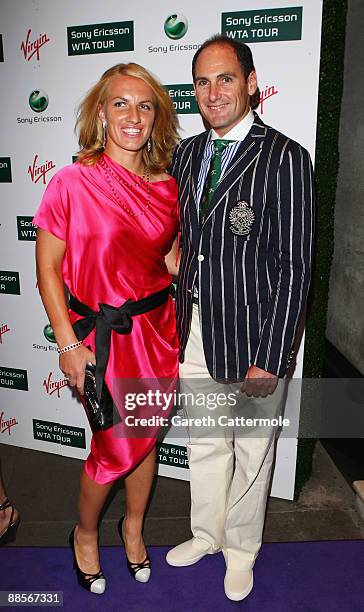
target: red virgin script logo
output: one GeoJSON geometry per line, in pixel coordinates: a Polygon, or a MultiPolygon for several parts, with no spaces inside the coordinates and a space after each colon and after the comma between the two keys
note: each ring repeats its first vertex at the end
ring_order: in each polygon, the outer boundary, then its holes
{"type": "Polygon", "coordinates": [[[264,104],[266,100],[279,93],[277,89],[276,91],[274,84],[273,86],[265,87],[265,89],[261,91],[260,98],[260,112],[262,115],[264,111],[263,108],[264,104]]]}
{"type": "Polygon", "coordinates": [[[47,160],[44,164],[37,164],[38,159],[38,155],[35,155],[33,162],[33,164],[28,166],[27,172],[30,176],[33,183],[37,183],[41,179],[43,180],[43,184],[46,184],[46,174],[50,171],[55,168],[55,162],[47,160]]]}
{"type": "Polygon", "coordinates": [[[2,344],[3,343],[2,336],[7,332],[11,331],[7,324],[1,324],[0,327],[0,344],[2,344]]]}
{"type": "Polygon", "coordinates": [[[17,420],[13,417],[14,418],[5,419],[4,417],[4,413],[3,410],[0,414],[0,433],[3,433],[8,432],[9,436],[11,435],[11,428],[17,425],[19,425],[18,424],[17,420]]]}
{"type": "Polygon", "coordinates": [[[60,390],[65,387],[68,386],[68,382],[65,378],[57,381],[52,381],[52,376],[53,372],[51,371],[49,374],[47,379],[44,379],[43,386],[45,388],[45,392],[49,395],[54,395],[52,394],[56,393],[58,398],[60,398],[60,390]]]}
{"type": "Polygon", "coordinates": [[[45,45],[50,40],[45,33],[39,35],[39,37],[34,40],[31,40],[31,29],[29,29],[27,33],[26,40],[21,43],[20,50],[23,52],[25,61],[30,61],[33,56],[36,55],[36,58],[39,62],[40,56],[39,51],[41,47],[45,45]]]}

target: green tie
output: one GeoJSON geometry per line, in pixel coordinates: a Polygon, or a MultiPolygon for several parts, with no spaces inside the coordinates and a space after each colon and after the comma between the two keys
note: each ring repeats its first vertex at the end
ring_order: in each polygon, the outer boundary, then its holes
{"type": "Polygon", "coordinates": [[[213,195],[221,176],[221,158],[223,150],[233,141],[227,140],[217,139],[213,141],[214,147],[214,152],[211,161],[209,170],[206,179],[200,203],[199,218],[200,224],[203,223],[206,210],[211,201],[213,195]]]}

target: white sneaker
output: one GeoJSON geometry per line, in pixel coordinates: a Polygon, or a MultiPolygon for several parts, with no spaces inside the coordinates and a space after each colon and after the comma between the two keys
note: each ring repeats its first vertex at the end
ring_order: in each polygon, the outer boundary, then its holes
{"type": "Polygon", "coordinates": [[[166,556],[166,560],[169,565],[179,567],[193,565],[201,559],[207,554],[213,554],[218,552],[222,549],[215,549],[206,541],[199,538],[193,538],[180,544],[169,551],[166,556]]]}
{"type": "Polygon", "coordinates": [[[251,591],[253,587],[253,570],[245,570],[227,569],[226,572],[224,582],[224,587],[226,596],[231,600],[236,601],[242,600],[248,596],[251,591]]]}

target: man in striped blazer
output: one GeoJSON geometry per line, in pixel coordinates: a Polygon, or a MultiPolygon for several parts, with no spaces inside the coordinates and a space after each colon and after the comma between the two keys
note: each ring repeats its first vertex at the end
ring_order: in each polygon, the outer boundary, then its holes
{"type": "MultiPolygon", "coordinates": [[[[240,415],[277,416],[282,412],[285,382],[284,377],[290,361],[298,323],[307,299],[310,277],[313,231],[313,183],[312,168],[308,152],[297,143],[263,123],[252,110],[260,98],[251,50],[239,41],[217,35],[204,43],[194,56],[192,68],[196,98],[204,121],[211,129],[181,142],[175,153],[171,172],[179,184],[181,219],[181,257],[177,295],[177,317],[180,340],[180,372],[182,391],[213,393],[237,391],[240,415]]],[[[191,565],[206,555],[223,550],[226,562],[225,593],[231,600],[241,600],[249,594],[253,585],[253,565],[261,545],[264,517],[273,460],[276,432],[274,427],[244,437],[235,425],[228,432],[221,427],[212,436],[200,428],[191,426],[188,447],[191,487],[191,526],[193,538],[169,551],[166,562],[175,566],[191,565]]],[[[185,406],[187,417],[201,417],[202,408],[185,406]]],[[[224,409],[226,414],[232,414],[228,405],[224,409]]]]}

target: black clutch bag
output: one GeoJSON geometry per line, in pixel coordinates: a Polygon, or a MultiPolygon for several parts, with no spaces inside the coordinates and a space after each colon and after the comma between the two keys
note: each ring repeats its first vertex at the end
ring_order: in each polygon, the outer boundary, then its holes
{"type": "Polygon", "coordinates": [[[96,366],[90,363],[85,368],[84,394],[83,398],[86,412],[92,431],[94,432],[102,430],[106,430],[121,421],[120,416],[115,406],[109,390],[105,382],[103,384],[100,402],[97,397],[96,388],[96,366]]]}

